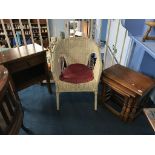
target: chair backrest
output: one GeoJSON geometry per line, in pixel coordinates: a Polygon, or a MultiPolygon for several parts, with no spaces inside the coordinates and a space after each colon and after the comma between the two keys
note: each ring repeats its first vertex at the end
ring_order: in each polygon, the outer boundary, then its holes
{"type": "Polygon", "coordinates": [[[76,37],[78,38],[69,38],[60,40],[57,44],[54,50],[55,56],[57,57],[64,56],[68,65],[70,64],[77,63],[85,64],[85,66],[88,62],[88,59],[91,53],[97,53],[98,55],[99,50],[97,44],[92,40],[88,38],[76,37]]]}
{"type": "Polygon", "coordinates": [[[58,72],[56,71],[61,68],[58,68],[58,66],[61,67],[58,64],[61,57],[64,57],[67,64],[68,65],[76,63],[84,64],[87,65],[92,53],[94,53],[97,59],[96,58],[96,63],[99,62],[101,62],[101,59],[99,47],[97,45],[92,39],[80,37],[72,37],[74,38],[69,38],[63,39],[57,42],[57,43],[53,51],[53,72],[58,72]]]}
{"type": "Polygon", "coordinates": [[[23,118],[23,114],[22,112],[20,103],[17,101],[11,87],[8,76],[8,72],[6,68],[2,66],[0,66],[0,134],[18,134],[19,130],[21,127],[23,118]]]}

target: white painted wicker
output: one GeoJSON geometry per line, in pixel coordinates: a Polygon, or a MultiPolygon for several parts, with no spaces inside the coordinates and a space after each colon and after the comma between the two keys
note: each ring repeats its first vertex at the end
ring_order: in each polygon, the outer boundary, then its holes
{"type": "Polygon", "coordinates": [[[92,39],[86,38],[77,38],[73,37],[75,38],[69,38],[63,39],[57,42],[57,43],[53,50],[52,63],[52,72],[56,87],[57,111],[58,109],[59,111],[59,93],[64,92],[94,92],[95,96],[95,98],[94,109],[97,110],[97,98],[98,86],[102,70],[102,64],[99,47],[97,45],[92,39]],[[93,70],[94,75],[94,79],[93,80],[86,83],[75,84],[66,82],[60,80],[59,77],[61,73],[60,57],[64,57],[66,61],[67,65],[73,64],[75,63],[79,63],[87,65],[89,60],[90,56],[93,53],[95,53],[97,59],[93,70]]]}

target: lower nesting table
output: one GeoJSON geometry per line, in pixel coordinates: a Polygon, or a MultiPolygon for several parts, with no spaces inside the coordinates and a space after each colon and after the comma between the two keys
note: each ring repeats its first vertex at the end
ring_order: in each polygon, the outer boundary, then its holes
{"type": "Polygon", "coordinates": [[[134,71],[126,67],[117,64],[113,66],[104,70],[103,72],[102,79],[102,83],[103,89],[102,94],[103,104],[111,111],[125,121],[131,121],[140,113],[147,102],[148,98],[148,96],[147,96],[151,90],[155,85],[155,84],[154,80],[140,73],[134,71]]]}

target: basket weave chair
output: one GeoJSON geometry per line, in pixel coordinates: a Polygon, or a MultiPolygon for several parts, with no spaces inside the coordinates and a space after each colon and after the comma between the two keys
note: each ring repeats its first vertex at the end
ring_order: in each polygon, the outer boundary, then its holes
{"type": "Polygon", "coordinates": [[[94,92],[95,96],[94,100],[94,110],[97,110],[97,100],[98,86],[102,70],[102,64],[99,47],[97,45],[94,41],[88,38],[67,38],[59,41],[57,43],[54,49],[53,48],[52,67],[52,72],[56,87],[56,94],[57,110],[59,110],[59,94],[63,92],[94,92]],[[61,73],[61,63],[60,59],[63,57],[65,59],[67,66],[71,64],[79,63],[82,64],[87,65],[90,57],[92,53],[95,53],[96,57],[96,62],[93,70],[94,78],[93,80],[85,83],[81,83],[77,84],[66,82],[60,80],[59,77],[61,73]]]}

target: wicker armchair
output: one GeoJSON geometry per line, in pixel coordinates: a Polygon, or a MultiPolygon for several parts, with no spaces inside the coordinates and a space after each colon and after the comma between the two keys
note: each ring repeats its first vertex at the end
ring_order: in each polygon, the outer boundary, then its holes
{"type": "Polygon", "coordinates": [[[98,86],[102,69],[102,63],[99,48],[96,43],[92,40],[88,38],[66,38],[68,39],[63,39],[57,42],[57,43],[53,51],[52,71],[54,80],[56,85],[56,96],[57,106],[57,110],[59,110],[59,93],[64,92],[94,92],[95,96],[94,110],[97,110],[97,100],[98,86]],[[92,53],[95,53],[96,57],[96,61],[95,65],[93,69],[94,79],[90,81],[85,83],[75,84],[67,82],[61,81],[59,78],[60,75],[62,70],[61,64],[61,60],[62,56],[65,60],[67,65],[78,63],[82,64],[87,65],[89,60],[90,56],[92,53]]]}

